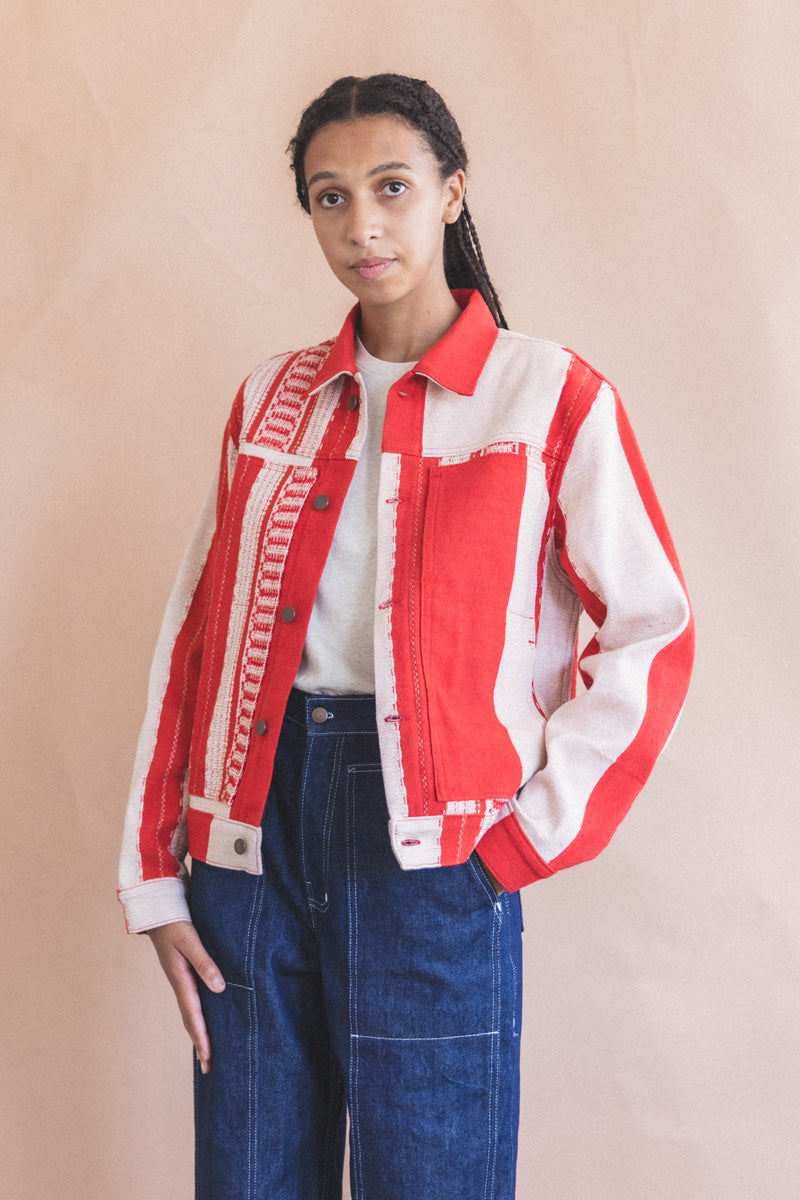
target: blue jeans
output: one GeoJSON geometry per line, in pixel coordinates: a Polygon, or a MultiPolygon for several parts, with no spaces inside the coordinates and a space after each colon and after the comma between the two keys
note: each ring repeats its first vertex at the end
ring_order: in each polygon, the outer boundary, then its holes
{"type": "Polygon", "coordinates": [[[223,994],[203,993],[203,1007],[212,1043],[212,1070],[204,1077],[195,1066],[196,1200],[333,1200],[341,1197],[346,1107],[349,1113],[351,1190],[354,1200],[506,1200],[514,1196],[519,1096],[519,1050],[521,987],[521,916],[519,895],[497,895],[476,854],[463,865],[403,872],[391,852],[377,738],[374,696],[314,697],[291,693],[263,820],[263,876],[194,863],[190,904],[197,930],[228,983],[223,994]]]}

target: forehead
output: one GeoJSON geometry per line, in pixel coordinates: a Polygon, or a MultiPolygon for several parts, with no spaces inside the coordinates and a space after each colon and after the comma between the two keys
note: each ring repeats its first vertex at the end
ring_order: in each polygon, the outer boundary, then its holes
{"type": "Polygon", "coordinates": [[[423,136],[401,119],[390,115],[379,115],[358,118],[352,121],[336,121],[323,126],[310,141],[304,158],[304,171],[307,181],[320,172],[337,176],[348,174],[364,174],[382,163],[403,163],[421,173],[432,170],[437,171],[438,165],[423,136]]]}

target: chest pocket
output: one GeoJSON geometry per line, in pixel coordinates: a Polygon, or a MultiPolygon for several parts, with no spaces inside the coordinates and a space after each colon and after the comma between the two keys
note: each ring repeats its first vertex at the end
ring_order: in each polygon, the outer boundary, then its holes
{"type": "Polygon", "coordinates": [[[420,648],[431,726],[430,730],[437,795],[446,803],[513,794],[519,784],[520,763],[506,730],[497,719],[493,696],[506,636],[506,620],[514,582],[521,516],[529,477],[528,459],[524,453],[495,453],[474,457],[462,463],[434,467],[430,472],[423,531],[420,648]]]}

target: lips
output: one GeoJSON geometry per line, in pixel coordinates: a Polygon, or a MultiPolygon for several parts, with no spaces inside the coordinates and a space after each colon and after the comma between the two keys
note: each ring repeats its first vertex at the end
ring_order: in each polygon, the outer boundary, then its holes
{"type": "Polygon", "coordinates": [[[392,264],[393,260],[390,258],[368,257],[357,261],[352,265],[352,269],[363,278],[368,279],[376,279],[380,277],[388,267],[392,264]]]}

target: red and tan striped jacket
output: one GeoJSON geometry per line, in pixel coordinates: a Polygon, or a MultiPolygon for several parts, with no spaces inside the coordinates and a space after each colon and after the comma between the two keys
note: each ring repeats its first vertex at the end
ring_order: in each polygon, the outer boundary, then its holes
{"type": "MultiPolygon", "coordinates": [[[[497,328],[478,293],[456,293],[464,311],[452,328],[389,392],[382,443],[374,631],[377,713],[391,844],[404,869],[462,862],[474,850],[510,890],[594,856],[605,845],[647,778],[676,722],[687,688],[694,648],[691,612],[673,546],[628,422],[612,387],[580,358],[558,346],[497,328]],[[598,631],[577,659],[577,623],[583,607],[598,631]]],[[[260,873],[260,821],[287,697],[297,671],[315,593],[366,431],[354,353],[355,309],[334,341],[269,360],[246,380],[236,398],[225,435],[219,480],[196,529],[167,608],[156,651],[125,826],[119,890],[131,932],[188,917],[183,885],[185,854],[228,868],[260,873]]]]}

